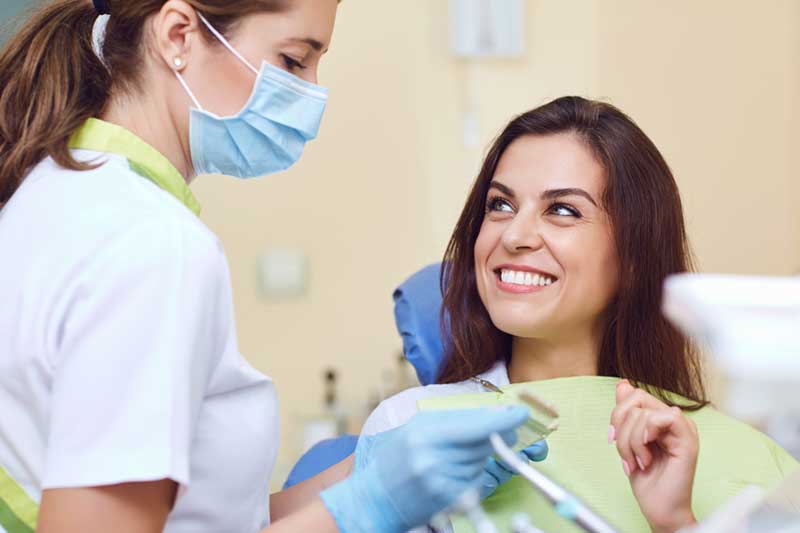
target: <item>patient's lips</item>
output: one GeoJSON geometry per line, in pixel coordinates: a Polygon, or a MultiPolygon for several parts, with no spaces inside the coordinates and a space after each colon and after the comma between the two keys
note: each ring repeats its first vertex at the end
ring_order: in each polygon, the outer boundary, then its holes
{"type": "Polygon", "coordinates": [[[519,293],[524,293],[537,292],[542,290],[556,282],[558,278],[551,274],[535,268],[523,265],[512,265],[508,264],[499,266],[494,270],[496,277],[498,288],[506,292],[519,293]]]}

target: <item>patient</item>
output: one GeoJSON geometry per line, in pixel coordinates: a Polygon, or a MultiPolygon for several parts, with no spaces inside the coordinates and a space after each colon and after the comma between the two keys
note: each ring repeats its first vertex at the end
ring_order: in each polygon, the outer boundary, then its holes
{"type": "MultiPolygon", "coordinates": [[[[405,423],[422,405],[436,406],[439,397],[487,391],[474,376],[502,388],[511,384],[533,382],[534,390],[554,402],[562,413],[561,428],[550,437],[550,456],[540,469],[577,493],[622,530],[674,531],[702,518],[748,483],[771,486],[797,467],[797,462],[767,437],[709,408],[696,351],[660,314],[661,283],[669,274],[689,271],[691,264],[679,193],[669,167],[653,143],[626,115],[611,105],[575,97],[563,97],[515,118],[493,143],[456,226],[445,255],[443,310],[449,321],[446,358],[436,385],[411,389],[383,402],[368,419],[363,434],[374,434],[405,423]],[[736,445],[746,452],[745,457],[735,455],[736,445]]],[[[499,516],[515,508],[530,511],[535,521],[550,510],[520,479],[501,487],[485,504],[490,513],[499,516]]],[[[549,517],[551,530],[571,528],[557,517],[549,517]]]]}

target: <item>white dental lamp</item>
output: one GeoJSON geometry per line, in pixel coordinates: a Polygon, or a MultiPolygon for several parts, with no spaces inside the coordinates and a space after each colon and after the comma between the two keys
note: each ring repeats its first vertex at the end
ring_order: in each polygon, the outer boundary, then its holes
{"type": "MultiPolygon", "coordinates": [[[[728,386],[727,397],[720,406],[732,415],[748,421],[767,421],[767,431],[790,451],[800,452],[800,332],[800,277],[765,277],[686,274],[669,278],[665,285],[663,307],[665,315],[685,333],[707,345],[716,367],[726,378],[728,386]]],[[[699,524],[680,533],[800,533],[800,471],[788,478],[771,493],[754,486],[747,487],[717,512],[699,524]]]]}
{"type": "Polygon", "coordinates": [[[708,346],[712,360],[728,381],[728,392],[722,407],[732,415],[748,421],[763,420],[774,415],[787,414],[800,418],[800,287],[800,277],[768,277],[691,274],[670,277],[665,283],[663,306],[664,314],[685,333],[708,346]]]}

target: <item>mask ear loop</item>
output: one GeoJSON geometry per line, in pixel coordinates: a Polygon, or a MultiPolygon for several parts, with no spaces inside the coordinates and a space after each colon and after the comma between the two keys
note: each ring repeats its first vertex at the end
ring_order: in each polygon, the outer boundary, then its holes
{"type": "MultiPolygon", "coordinates": [[[[229,43],[227,39],[212,26],[203,15],[198,12],[197,15],[204,24],[220,43],[224,46],[253,72],[257,76],[259,75],[259,71],[252,66],[233,46],[229,43]]],[[[203,111],[203,108],[178,70],[174,69],[173,71],[186,92],[198,110],[203,111]]]]}
{"type": "Polygon", "coordinates": [[[234,55],[252,71],[257,77],[259,74],[259,70],[254,67],[229,43],[227,39],[212,26],[203,15],[198,12],[197,14],[200,19],[214,36],[234,55]]]}
{"type": "Polygon", "coordinates": [[[191,90],[178,70],[173,70],[180,83],[189,96],[198,110],[203,111],[203,108],[191,90]]]}

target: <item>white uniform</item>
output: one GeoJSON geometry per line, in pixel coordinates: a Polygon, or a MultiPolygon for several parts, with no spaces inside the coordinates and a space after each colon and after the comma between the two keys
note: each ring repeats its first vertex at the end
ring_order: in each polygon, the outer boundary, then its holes
{"type": "Polygon", "coordinates": [[[74,155],[83,160],[100,158],[104,163],[95,170],[80,172],[61,169],[49,158],[34,168],[0,214],[0,463],[33,499],[39,501],[43,489],[93,486],[169,478],[180,484],[179,497],[166,525],[166,532],[255,532],[268,524],[268,486],[278,444],[277,402],[272,381],[252,368],[238,352],[228,268],[221,244],[186,205],[193,207],[191,193],[165,158],[124,129],[94,120],[84,128],[83,145],[110,147],[101,151],[75,150],[74,155]]]}

